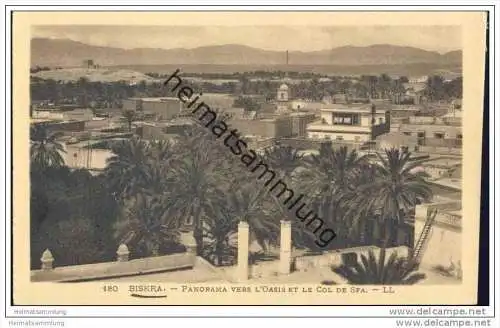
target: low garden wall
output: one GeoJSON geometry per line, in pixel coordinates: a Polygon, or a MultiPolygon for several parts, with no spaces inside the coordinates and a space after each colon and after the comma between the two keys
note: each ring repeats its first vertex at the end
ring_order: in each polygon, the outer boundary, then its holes
{"type": "Polygon", "coordinates": [[[192,253],[187,252],[170,255],[144,258],[127,261],[119,260],[115,262],[110,262],[80,265],[53,268],[46,266],[40,270],[35,270],[31,271],[31,281],[34,282],[79,282],[128,276],[192,268],[195,264],[196,260],[196,256],[192,253]]]}
{"type": "MultiPolygon", "coordinates": [[[[369,256],[368,255],[371,250],[378,258],[381,248],[374,246],[364,246],[360,247],[348,248],[328,252],[320,255],[310,256],[301,256],[295,258],[295,271],[306,271],[310,268],[338,266],[342,264],[343,255],[354,254],[359,259],[361,255],[369,256]]],[[[404,246],[389,248],[386,251],[386,259],[394,252],[395,252],[401,257],[408,255],[408,248],[404,246]]]]}

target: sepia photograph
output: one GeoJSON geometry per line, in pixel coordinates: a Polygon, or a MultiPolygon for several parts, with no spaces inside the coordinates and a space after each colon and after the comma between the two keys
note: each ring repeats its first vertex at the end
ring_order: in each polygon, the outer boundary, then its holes
{"type": "Polygon", "coordinates": [[[128,13],[99,14],[48,12],[14,14],[15,59],[14,84],[14,136],[13,170],[28,179],[16,181],[13,225],[14,301],[20,305],[36,304],[69,305],[133,304],[234,305],[427,304],[473,304],[477,301],[483,86],[484,82],[485,16],[477,13],[438,13],[414,13],[418,19],[408,19],[409,13],[371,13],[370,21],[364,13],[256,13],[240,16],[235,13],[201,13],[161,13],[135,13],[136,21],[127,20],[128,13]]]}

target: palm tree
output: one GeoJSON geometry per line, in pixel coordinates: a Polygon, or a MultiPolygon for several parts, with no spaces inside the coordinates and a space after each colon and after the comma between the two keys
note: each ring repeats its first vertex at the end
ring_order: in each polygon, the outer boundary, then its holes
{"type": "Polygon", "coordinates": [[[126,121],[127,121],[129,133],[130,132],[132,131],[132,124],[135,119],[136,119],[136,115],[135,111],[131,110],[124,110],[122,114],[126,121]]]}
{"type": "Polygon", "coordinates": [[[368,244],[373,244],[374,238],[380,229],[378,221],[369,208],[362,206],[365,203],[358,203],[364,199],[356,193],[364,188],[375,180],[376,170],[375,166],[367,161],[368,162],[361,163],[357,169],[357,173],[354,182],[355,188],[351,194],[353,197],[349,200],[348,207],[345,213],[345,222],[348,226],[349,234],[349,239],[358,241],[361,245],[368,244]]]}
{"type": "Polygon", "coordinates": [[[172,163],[174,164],[169,172],[168,183],[176,190],[169,194],[169,200],[172,204],[175,217],[179,220],[185,220],[191,217],[193,224],[193,236],[197,244],[197,254],[201,255],[203,248],[203,222],[206,218],[206,212],[213,208],[219,203],[223,203],[226,192],[229,188],[229,181],[242,180],[242,175],[238,176],[238,170],[243,170],[241,162],[236,163],[236,158],[230,154],[225,146],[211,133],[204,126],[192,125],[184,131],[173,149],[175,153],[172,163]]]}
{"type": "Polygon", "coordinates": [[[398,228],[404,227],[406,223],[405,220],[406,215],[413,210],[418,203],[432,199],[432,191],[425,179],[428,175],[424,172],[416,169],[421,163],[410,160],[411,154],[408,150],[401,150],[394,148],[385,151],[385,157],[377,153],[378,161],[375,165],[376,172],[375,179],[370,183],[360,188],[357,201],[359,209],[368,211],[372,213],[379,212],[382,219],[388,226],[390,235],[386,238],[386,242],[394,242],[398,232],[398,228]]]}
{"type": "Polygon", "coordinates": [[[47,127],[42,125],[36,125],[30,128],[30,138],[31,144],[30,151],[31,163],[42,170],[51,167],[60,167],[64,166],[64,160],[60,153],[66,153],[63,146],[57,139],[63,134],[59,132],[54,133],[49,131],[47,127]]]}
{"type": "Polygon", "coordinates": [[[119,238],[119,243],[125,244],[130,248],[134,249],[138,254],[151,255],[156,256],[160,254],[161,247],[168,242],[177,241],[179,228],[178,221],[172,218],[169,214],[168,203],[163,201],[162,197],[154,197],[142,194],[138,194],[126,201],[124,212],[115,225],[115,237],[119,238]]]}
{"type": "Polygon", "coordinates": [[[286,179],[290,177],[296,168],[300,166],[303,156],[299,154],[299,151],[290,146],[283,145],[277,144],[277,145],[265,150],[264,157],[265,161],[272,167],[276,169],[281,173],[282,177],[286,179]]]}
{"type": "Polygon", "coordinates": [[[144,193],[152,195],[163,195],[167,193],[174,184],[171,182],[171,165],[176,158],[177,153],[172,142],[163,140],[158,140],[154,141],[150,141],[146,150],[147,158],[144,169],[146,173],[144,176],[144,183],[142,187],[144,193]]]}
{"type": "Polygon", "coordinates": [[[365,161],[365,156],[359,156],[356,150],[348,151],[346,145],[335,150],[329,146],[325,146],[320,149],[319,155],[312,155],[308,160],[306,164],[308,168],[301,177],[302,180],[307,182],[303,185],[312,196],[319,197],[327,196],[332,200],[338,200],[354,187],[354,182],[358,173],[359,166],[365,161]]]}
{"type": "Polygon", "coordinates": [[[359,156],[356,150],[348,151],[347,147],[343,147],[333,150],[330,144],[326,144],[320,151],[319,155],[314,155],[306,161],[306,169],[300,175],[301,186],[304,190],[312,199],[312,204],[317,213],[329,221],[331,225],[337,227],[338,241],[342,240],[346,241],[350,228],[350,222],[346,221],[345,215],[351,207],[354,198],[357,185],[357,178],[360,173],[361,166],[367,159],[363,156],[359,156]]]}
{"type": "Polygon", "coordinates": [[[444,81],[443,77],[435,75],[428,77],[428,79],[426,83],[426,87],[424,91],[425,95],[429,97],[432,100],[439,100],[443,98],[444,92],[444,81]]]}
{"type": "Polygon", "coordinates": [[[361,262],[357,262],[346,264],[345,263],[338,267],[332,267],[332,271],[338,274],[347,280],[349,284],[364,285],[362,284],[374,285],[378,284],[387,285],[412,285],[426,278],[425,274],[416,272],[418,269],[418,263],[412,261],[405,257],[398,257],[397,252],[392,253],[387,262],[385,261],[386,255],[386,249],[382,248],[380,252],[379,259],[377,260],[373,251],[370,251],[368,257],[362,254],[361,257],[361,262]]]}
{"type": "Polygon", "coordinates": [[[241,221],[247,222],[251,233],[252,239],[256,241],[263,250],[267,252],[269,244],[276,244],[279,238],[280,225],[279,220],[281,212],[274,205],[269,204],[269,192],[264,188],[257,186],[255,182],[250,182],[244,185],[240,182],[236,182],[228,189],[233,192],[227,194],[227,207],[231,213],[241,221]]]}
{"type": "Polygon", "coordinates": [[[170,180],[175,189],[169,196],[169,200],[172,204],[173,214],[178,220],[184,220],[188,218],[192,218],[194,231],[193,236],[197,244],[197,254],[200,255],[203,249],[203,218],[206,208],[212,207],[214,202],[220,201],[224,196],[217,184],[224,184],[223,176],[216,174],[214,167],[216,163],[210,161],[210,154],[199,152],[189,153],[185,153],[185,157],[178,158],[172,168],[170,180]]]}
{"type": "MultiPolygon", "coordinates": [[[[280,178],[287,183],[293,182],[295,179],[302,164],[303,155],[299,154],[299,151],[291,146],[278,144],[266,150],[264,154],[264,161],[269,164],[269,166],[276,170],[276,173],[280,174],[280,178]]],[[[283,219],[292,222],[292,242],[295,247],[303,248],[304,247],[315,247],[314,240],[316,238],[312,232],[298,225],[293,224],[296,218],[294,213],[288,210],[274,194],[270,194],[270,199],[274,200],[275,205],[283,219]]]]}
{"type": "Polygon", "coordinates": [[[237,249],[237,239],[238,219],[228,207],[224,206],[217,206],[214,208],[207,208],[203,222],[203,235],[205,247],[203,251],[204,252],[204,256],[217,266],[233,263],[237,249]]]}
{"type": "Polygon", "coordinates": [[[157,160],[164,163],[170,161],[173,157],[174,154],[173,143],[167,140],[154,140],[149,143],[149,150],[151,157],[155,160],[157,160]]]}
{"type": "Polygon", "coordinates": [[[115,155],[108,159],[105,173],[111,190],[119,199],[124,199],[136,193],[147,186],[147,181],[151,181],[149,175],[150,171],[148,165],[149,155],[149,147],[147,143],[139,138],[133,137],[131,139],[119,142],[112,146],[112,151],[115,155]]]}

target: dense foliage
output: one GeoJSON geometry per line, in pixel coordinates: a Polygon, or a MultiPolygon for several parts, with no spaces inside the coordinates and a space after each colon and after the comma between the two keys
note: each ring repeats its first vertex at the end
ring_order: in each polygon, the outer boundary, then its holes
{"type": "MultiPolygon", "coordinates": [[[[168,89],[164,88],[161,79],[166,79],[168,75],[153,74],[158,81],[147,83],[143,81],[136,84],[131,84],[125,81],[111,82],[92,82],[85,78],[62,83],[53,79],[44,80],[37,77],[31,77],[31,97],[33,101],[50,103],[58,105],[69,104],[100,109],[121,107],[123,99],[131,97],[161,97],[170,96],[168,89]]],[[[372,99],[392,98],[405,93],[405,85],[408,81],[407,77],[391,78],[386,73],[379,76],[371,75],[363,75],[359,77],[344,77],[336,76],[327,78],[308,74],[290,77],[300,80],[289,84],[290,92],[295,99],[303,99],[320,101],[325,97],[331,97],[337,94],[348,94],[354,99],[374,98],[372,99]]],[[[268,100],[275,100],[277,89],[283,80],[272,80],[261,78],[259,74],[253,72],[226,76],[226,79],[236,80],[232,82],[190,81],[194,89],[201,90],[205,93],[225,93],[239,96],[244,95],[237,100],[237,106],[252,110],[259,110],[259,104],[251,100],[247,95],[259,95],[268,100]]],[[[426,84],[423,94],[432,101],[446,100],[462,97],[462,77],[446,82],[442,76],[430,76],[426,84]]],[[[282,72],[271,72],[274,78],[284,77],[282,72]]],[[[398,97],[402,103],[411,101],[405,98],[398,97]]],[[[200,76],[206,79],[210,78],[213,74],[200,76]]]]}
{"type": "MultiPolygon", "coordinates": [[[[272,195],[266,193],[263,186],[227,148],[203,127],[194,126],[173,142],[143,140],[136,137],[114,144],[111,149],[115,155],[110,158],[105,173],[94,176],[85,170],[69,170],[56,156],[61,147],[55,136],[46,131],[31,131],[31,223],[32,267],[39,267],[39,258],[44,249],[50,248],[56,260],[56,265],[64,265],[112,260],[120,243],[126,243],[134,257],[159,255],[182,250],[178,238],[188,222],[198,246],[197,253],[218,265],[232,264],[235,256],[234,241],[238,221],[247,221],[251,230],[251,239],[267,253],[279,242],[279,220],[292,220],[294,246],[318,251],[314,238],[272,195]]],[[[416,204],[429,198],[430,192],[421,172],[416,169],[407,151],[389,150],[377,159],[359,156],[357,152],[342,148],[323,147],[318,155],[303,157],[291,147],[277,145],[261,156],[294,189],[306,194],[315,210],[331,227],[335,227],[338,237],[327,247],[340,248],[378,242],[384,246],[412,242],[408,237],[398,239],[398,233],[404,232],[405,220],[416,204]]]]}
{"type": "Polygon", "coordinates": [[[361,262],[345,263],[338,267],[331,268],[333,271],[348,281],[349,284],[362,285],[362,284],[373,285],[413,285],[426,278],[425,274],[418,273],[418,263],[406,257],[398,257],[397,253],[393,252],[386,261],[386,249],[382,248],[378,257],[371,250],[368,256],[361,254],[361,262]]]}

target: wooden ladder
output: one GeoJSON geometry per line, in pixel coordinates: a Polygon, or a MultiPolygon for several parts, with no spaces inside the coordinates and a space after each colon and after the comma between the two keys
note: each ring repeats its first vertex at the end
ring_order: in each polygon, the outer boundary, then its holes
{"type": "Polygon", "coordinates": [[[423,229],[413,251],[412,259],[419,264],[423,254],[423,250],[428,240],[429,235],[437,214],[437,210],[428,209],[427,216],[423,229]]]}

